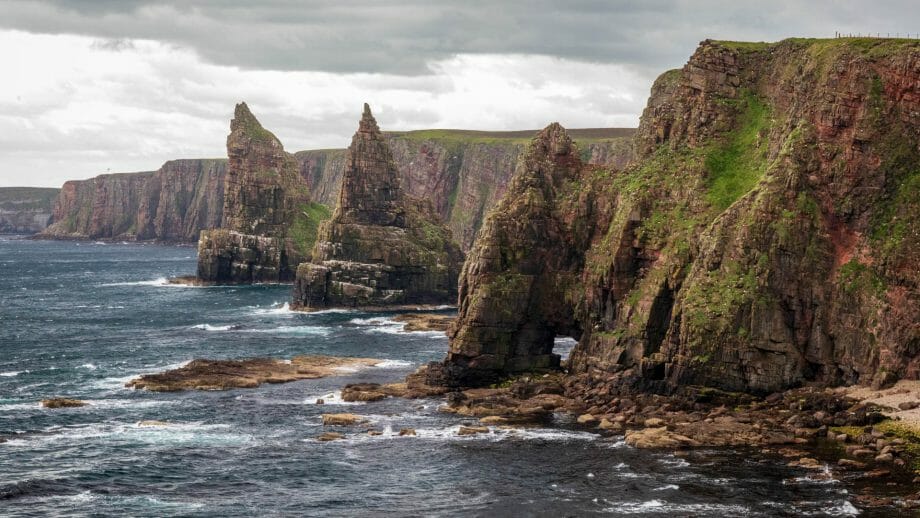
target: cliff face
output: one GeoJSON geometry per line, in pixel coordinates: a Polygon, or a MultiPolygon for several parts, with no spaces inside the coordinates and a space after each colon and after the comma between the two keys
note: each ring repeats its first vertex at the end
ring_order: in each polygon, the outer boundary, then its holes
{"type": "MultiPolygon", "coordinates": [[[[431,201],[436,211],[447,224],[463,250],[469,250],[487,211],[496,204],[506,190],[519,157],[536,131],[490,132],[455,130],[422,130],[409,132],[383,133],[400,175],[402,188],[411,196],[431,201]]],[[[305,178],[315,201],[332,207],[336,203],[344,170],[344,150],[299,151],[296,156],[301,165],[301,175],[305,178]]],[[[581,141],[581,157],[589,163],[606,165],[619,169],[626,165],[633,157],[631,137],[634,129],[589,129],[573,131],[573,138],[581,141]]]]}
{"type": "MultiPolygon", "coordinates": [[[[156,240],[175,242],[197,242],[201,230],[219,228],[222,222],[224,178],[227,160],[172,160],[155,172],[138,173],[142,179],[123,174],[105,175],[89,180],[67,182],[57,206],[52,228],[41,234],[47,238],[84,239],[156,240]],[[128,183],[140,191],[125,198],[130,207],[120,207],[112,193],[124,193],[128,183]]],[[[487,212],[505,192],[516,162],[534,131],[486,132],[455,130],[424,130],[401,133],[385,133],[405,191],[416,198],[430,200],[463,249],[468,250],[487,212]]],[[[345,167],[345,149],[306,150],[294,154],[299,172],[314,203],[310,211],[322,211],[316,204],[334,207],[340,191],[345,167]]],[[[621,168],[633,158],[631,129],[573,130],[573,137],[581,143],[581,157],[588,162],[621,168]]],[[[255,214],[239,216],[255,221],[255,214]]],[[[232,204],[244,208],[241,199],[232,204]]]]}
{"type": "Polygon", "coordinates": [[[100,239],[155,240],[173,242],[188,242],[196,240],[200,229],[220,226],[223,194],[222,181],[227,161],[219,160],[196,159],[171,161],[164,164],[158,171],[101,175],[88,180],[65,182],[54,204],[52,224],[39,235],[45,237],[71,239],[100,239]]]}
{"type": "Polygon", "coordinates": [[[299,174],[297,162],[291,154],[285,152],[281,143],[272,133],[262,127],[245,103],[237,104],[227,140],[228,160],[227,172],[224,179],[222,229],[202,231],[198,251],[198,279],[208,283],[284,282],[292,280],[297,265],[306,257],[308,243],[297,233],[308,226],[312,211],[306,187],[299,174]]]}
{"type": "Polygon", "coordinates": [[[455,298],[457,274],[462,257],[447,228],[443,226],[429,204],[408,195],[402,189],[400,176],[392,154],[366,103],[363,115],[345,159],[345,167],[338,202],[331,219],[321,224],[312,262],[301,264],[297,271],[293,299],[293,307],[312,309],[334,306],[363,307],[452,302],[455,298]]]}
{"type": "Polygon", "coordinates": [[[13,187],[0,187],[0,234],[35,234],[45,229],[49,225],[52,215],[53,203],[61,189],[51,188],[13,187]]]}
{"type": "Polygon", "coordinates": [[[665,73],[655,84],[634,143],[640,157],[621,173],[589,167],[570,151],[563,131],[551,125],[531,146],[502,202],[489,217],[460,278],[461,306],[446,362],[429,368],[429,382],[480,385],[510,373],[553,366],[552,337],[564,333],[580,339],[568,365],[583,393],[612,393],[625,386],[664,391],[685,383],[756,392],[779,390],[806,382],[886,384],[900,378],[920,378],[920,256],[913,252],[920,243],[920,178],[915,167],[920,157],[920,45],[905,40],[788,40],[774,45],[704,42],[682,70],[665,73]]]}

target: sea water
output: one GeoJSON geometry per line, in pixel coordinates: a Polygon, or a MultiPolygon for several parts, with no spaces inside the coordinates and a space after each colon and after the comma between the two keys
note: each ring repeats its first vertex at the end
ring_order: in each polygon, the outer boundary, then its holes
{"type": "Polygon", "coordinates": [[[33,241],[0,236],[0,440],[0,516],[257,516],[588,516],[593,515],[702,516],[855,515],[847,490],[831,478],[815,477],[746,451],[704,450],[682,456],[632,449],[616,436],[603,436],[561,415],[540,428],[495,429],[489,434],[460,437],[455,431],[468,420],[437,411],[443,399],[391,400],[361,404],[342,402],[339,391],[347,382],[397,382],[420,365],[444,357],[449,342],[440,332],[404,333],[391,314],[335,310],[309,314],[289,311],[290,286],[196,288],[168,285],[165,279],[195,272],[195,248],[148,245],[33,241]],[[342,376],[228,391],[157,393],[124,388],[125,383],[138,375],[175,368],[195,358],[291,357],[304,354],[371,357],[386,360],[381,366],[346,372],[342,376]],[[313,438],[323,432],[321,413],[350,412],[365,416],[370,425],[347,432],[347,440],[320,443],[313,438]],[[78,398],[89,404],[81,408],[44,409],[39,401],[52,397],[78,398]],[[398,436],[401,428],[416,428],[417,436],[398,436]],[[164,421],[164,426],[142,426],[144,420],[164,421]],[[376,437],[362,432],[368,427],[384,432],[376,437]]]}

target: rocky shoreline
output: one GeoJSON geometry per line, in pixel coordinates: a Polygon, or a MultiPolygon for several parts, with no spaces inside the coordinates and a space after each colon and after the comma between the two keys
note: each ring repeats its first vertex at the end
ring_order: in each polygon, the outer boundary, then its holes
{"type": "MultiPolygon", "coordinates": [[[[464,418],[460,427],[468,429],[464,434],[489,433],[497,429],[545,424],[565,414],[581,427],[641,449],[669,450],[684,455],[698,448],[750,449],[754,454],[777,458],[793,467],[809,470],[818,479],[835,478],[858,490],[854,500],[862,506],[920,510],[920,429],[914,421],[902,419],[903,410],[877,404],[874,399],[898,395],[920,401],[920,386],[904,384],[888,389],[803,387],[758,397],[749,394],[725,392],[703,387],[683,387],[679,393],[664,395],[618,390],[612,383],[588,385],[592,381],[560,372],[538,375],[522,375],[486,388],[456,389],[426,385],[427,366],[409,376],[406,383],[346,385],[342,391],[343,400],[371,402],[390,397],[421,398],[444,396],[447,402],[439,410],[464,418]]],[[[335,433],[345,438],[345,431],[335,433]]]]}

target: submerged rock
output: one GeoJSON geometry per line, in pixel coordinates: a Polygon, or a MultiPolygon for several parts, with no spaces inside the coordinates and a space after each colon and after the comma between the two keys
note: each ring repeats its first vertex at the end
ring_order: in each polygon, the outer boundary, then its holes
{"type": "Polygon", "coordinates": [[[322,422],[324,426],[347,426],[357,424],[364,421],[362,417],[351,413],[340,413],[336,414],[322,414],[322,422]]]}
{"type": "Polygon", "coordinates": [[[341,440],[345,438],[344,434],[336,432],[326,432],[316,437],[316,440],[322,442],[326,442],[338,440],[341,440]]]}
{"type": "Polygon", "coordinates": [[[292,307],[309,310],[340,306],[367,308],[424,304],[440,304],[454,302],[456,295],[456,282],[462,256],[450,233],[427,202],[410,197],[403,192],[392,154],[366,104],[364,113],[347,153],[345,170],[338,202],[331,219],[320,225],[311,261],[297,268],[292,307]]]}
{"type": "Polygon", "coordinates": [[[282,383],[305,379],[312,379],[338,375],[345,369],[373,366],[383,361],[369,358],[348,358],[325,356],[298,356],[289,361],[267,358],[257,358],[238,360],[215,360],[197,359],[182,367],[157,374],[147,374],[131,380],[125,386],[129,388],[145,389],[157,392],[164,392],[186,390],[226,390],[236,388],[254,388],[263,383],[282,383]]]}
{"type": "Polygon", "coordinates": [[[412,313],[394,316],[393,320],[404,324],[403,330],[407,332],[424,331],[447,331],[456,319],[454,316],[429,313],[412,313]]]}
{"type": "Polygon", "coordinates": [[[57,408],[84,407],[89,404],[81,400],[66,398],[51,398],[49,399],[45,399],[41,401],[41,405],[46,408],[56,409],[57,408]]]}

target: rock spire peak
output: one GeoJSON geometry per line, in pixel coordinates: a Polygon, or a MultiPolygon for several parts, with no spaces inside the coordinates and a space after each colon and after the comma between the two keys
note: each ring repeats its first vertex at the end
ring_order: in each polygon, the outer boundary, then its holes
{"type": "Polygon", "coordinates": [[[364,103],[362,118],[359,124],[359,132],[368,133],[379,133],[379,128],[368,103],[364,103]]]}

